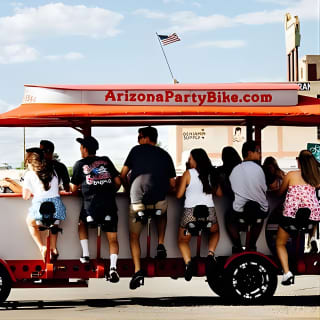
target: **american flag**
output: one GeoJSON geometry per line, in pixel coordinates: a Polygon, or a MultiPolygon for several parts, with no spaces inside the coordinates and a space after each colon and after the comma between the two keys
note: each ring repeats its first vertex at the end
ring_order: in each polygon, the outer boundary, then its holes
{"type": "Polygon", "coordinates": [[[162,45],[164,46],[172,43],[178,41],[180,41],[180,39],[176,33],[174,33],[168,36],[169,35],[158,35],[158,36],[160,40],[162,45]]]}

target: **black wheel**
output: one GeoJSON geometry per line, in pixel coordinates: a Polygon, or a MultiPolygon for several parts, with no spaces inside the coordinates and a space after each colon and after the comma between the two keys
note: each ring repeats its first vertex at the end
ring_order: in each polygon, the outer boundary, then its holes
{"type": "Polygon", "coordinates": [[[10,293],[11,289],[11,279],[9,273],[4,268],[0,266],[0,303],[4,302],[6,300],[10,293]]]}
{"type": "Polygon", "coordinates": [[[277,287],[277,270],[266,258],[252,254],[246,254],[239,257],[232,261],[225,270],[225,293],[231,301],[245,302],[249,303],[260,302],[272,297],[277,287]]]}
{"type": "Polygon", "coordinates": [[[221,297],[225,296],[224,295],[224,273],[223,264],[218,263],[215,268],[209,269],[211,270],[206,270],[207,281],[209,286],[212,291],[221,297]]]}

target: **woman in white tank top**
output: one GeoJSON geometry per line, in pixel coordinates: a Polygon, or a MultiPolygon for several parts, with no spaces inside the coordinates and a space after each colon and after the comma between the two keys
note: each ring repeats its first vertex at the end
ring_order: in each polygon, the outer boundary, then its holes
{"type": "Polygon", "coordinates": [[[213,170],[210,159],[207,154],[202,148],[191,150],[188,162],[189,169],[184,172],[177,189],[177,199],[182,198],[185,194],[184,211],[180,223],[178,241],[178,245],[186,265],[185,276],[185,281],[190,281],[192,277],[194,268],[191,258],[191,252],[189,244],[191,238],[191,234],[186,234],[186,228],[188,223],[196,220],[193,215],[194,208],[198,205],[204,205],[208,207],[209,213],[208,220],[212,222],[212,226],[210,230],[208,249],[208,256],[207,261],[208,265],[215,263],[215,258],[214,254],[219,238],[219,228],[213,200],[213,195],[222,196],[222,192],[219,186],[215,192],[210,183],[210,176],[213,170]]]}

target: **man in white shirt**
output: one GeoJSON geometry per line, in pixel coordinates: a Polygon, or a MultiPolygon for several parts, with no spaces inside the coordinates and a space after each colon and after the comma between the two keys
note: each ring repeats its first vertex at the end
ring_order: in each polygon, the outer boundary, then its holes
{"type": "Polygon", "coordinates": [[[242,150],[242,154],[244,161],[235,167],[232,171],[230,177],[231,186],[235,196],[233,204],[233,212],[227,215],[227,228],[234,246],[233,251],[236,252],[242,251],[242,247],[239,232],[239,220],[243,217],[245,205],[250,201],[253,201],[259,204],[259,208],[256,212],[256,222],[252,224],[250,235],[249,250],[256,250],[256,242],[260,234],[263,224],[263,219],[267,216],[269,207],[266,197],[267,186],[264,173],[260,165],[258,164],[261,160],[261,153],[260,148],[255,141],[248,141],[243,144],[242,150]]]}

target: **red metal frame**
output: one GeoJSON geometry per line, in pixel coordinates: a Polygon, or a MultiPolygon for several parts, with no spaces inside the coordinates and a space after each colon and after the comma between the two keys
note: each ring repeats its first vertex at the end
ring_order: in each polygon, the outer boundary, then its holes
{"type": "Polygon", "coordinates": [[[246,251],[236,254],[233,255],[229,257],[225,263],[224,268],[226,269],[232,261],[233,261],[240,256],[249,255],[247,254],[256,255],[262,257],[269,261],[276,269],[279,269],[279,267],[270,257],[265,255],[262,253],[255,251],[246,251]]]}
{"type": "Polygon", "coordinates": [[[17,281],[15,276],[12,271],[9,264],[4,260],[2,259],[0,259],[0,266],[2,266],[6,269],[10,276],[12,281],[15,282],[17,281]]]}

